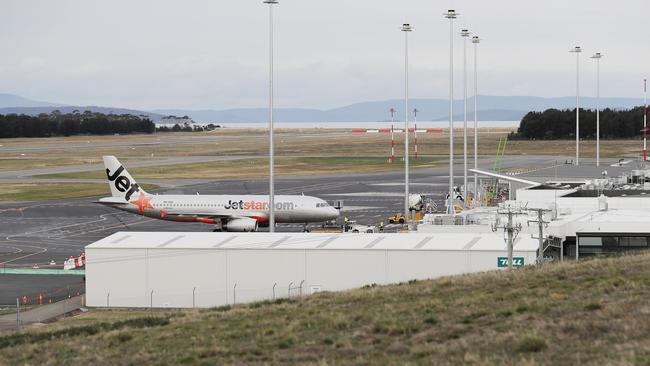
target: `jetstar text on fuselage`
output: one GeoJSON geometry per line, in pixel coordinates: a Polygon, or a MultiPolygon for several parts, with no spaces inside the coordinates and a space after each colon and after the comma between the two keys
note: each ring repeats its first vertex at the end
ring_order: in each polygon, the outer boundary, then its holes
{"type": "MultiPolygon", "coordinates": [[[[268,210],[268,202],[251,200],[244,201],[242,200],[237,201],[229,200],[227,205],[224,206],[225,209],[255,210],[268,210]]],[[[293,202],[276,202],[275,205],[276,210],[294,210],[295,206],[293,202]]]]}

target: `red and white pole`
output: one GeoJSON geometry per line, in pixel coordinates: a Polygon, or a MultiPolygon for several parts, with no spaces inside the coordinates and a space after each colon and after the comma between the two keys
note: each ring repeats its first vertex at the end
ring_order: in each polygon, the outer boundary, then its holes
{"type": "Polygon", "coordinates": [[[647,79],[643,79],[643,161],[646,161],[648,157],[646,153],[647,151],[646,138],[648,134],[648,96],[647,79]]]}
{"type": "Polygon", "coordinates": [[[415,158],[417,161],[418,157],[418,151],[417,134],[417,123],[414,123],[414,148],[415,158]]]}
{"type": "Polygon", "coordinates": [[[394,162],[395,155],[394,144],[394,127],[393,129],[394,117],[395,110],[394,108],[390,108],[391,120],[391,154],[389,160],[390,164],[394,162]]]}
{"type": "Polygon", "coordinates": [[[414,112],[414,154],[416,161],[418,158],[418,152],[417,133],[417,113],[418,111],[416,107],[413,112],[414,112]]]}
{"type": "Polygon", "coordinates": [[[394,128],[392,124],[391,127],[391,153],[390,162],[393,163],[395,158],[395,153],[394,134],[394,128]]]}

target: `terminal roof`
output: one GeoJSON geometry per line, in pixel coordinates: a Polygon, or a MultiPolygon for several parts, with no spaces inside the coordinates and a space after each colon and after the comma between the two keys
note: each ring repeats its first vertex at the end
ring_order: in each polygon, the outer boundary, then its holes
{"type": "MultiPolygon", "coordinates": [[[[410,250],[433,251],[506,251],[506,245],[502,231],[494,233],[385,233],[364,234],[314,233],[265,233],[261,232],[249,233],[225,232],[221,233],[173,232],[119,232],[88,245],[88,249],[237,249],[265,249],[274,250],[285,249],[356,250],[410,250]]],[[[522,233],[515,241],[514,250],[519,251],[536,251],[539,242],[522,233]]]]}

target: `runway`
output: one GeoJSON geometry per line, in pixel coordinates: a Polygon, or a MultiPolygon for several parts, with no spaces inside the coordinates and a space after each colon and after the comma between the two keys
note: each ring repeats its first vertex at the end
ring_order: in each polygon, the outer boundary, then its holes
{"type": "MultiPolygon", "coordinates": [[[[214,226],[200,223],[176,223],[148,218],[116,210],[94,203],[99,197],[75,199],[5,204],[0,204],[0,264],[9,267],[30,267],[35,264],[42,266],[53,260],[59,265],[70,256],[80,255],[86,245],[118,231],[211,231],[214,226]]],[[[343,200],[342,214],[359,223],[376,225],[382,221],[386,224],[387,217],[403,210],[403,171],[381,173],[333,175],[304,177],[276,177],[276,194],[302,194],[320,197],[328,201],[343,200]]],[[[164,187],[152,193],[165,194],[268,194],[268,181],[264,179],[243,180],[228,180],[164,187]]],[[[414,169],[410,175],[411,193],[422,194],[434,200],[442,208],[448,182],[448,168],[414,169]]],[[[25,295],[35,296],[37,292],[43,291],[42,282],[16,279],[20,276],[3,277],[3,286],[0,295],[0,304],[15,304],[16,298],[25,295]]],[[[503,164],[504,168],[527,166],[550,166],[555,160],[548,157],[519,157],[507,157],[503,164]]],[[[60,276],[55,279],[52,286],[60,287],[65,284],[78,285],[80,276],[60,276]]],[[[302,224],[280,224],[277,231],[302,231],[302,224]]],[[[487,168],[493,163],[488,159],[484,159],[481,165],[487,168]]],[[[456,176],[456,184],[461,184],[463,178],[456,176]]],[[[312,224],[311,228],[318,228],[321,224],[312,224]]],[[[457,167],[456,173],[463,172],[457,167]]],[[[471,174],[468,182],[472,182],[471,174]]]]}

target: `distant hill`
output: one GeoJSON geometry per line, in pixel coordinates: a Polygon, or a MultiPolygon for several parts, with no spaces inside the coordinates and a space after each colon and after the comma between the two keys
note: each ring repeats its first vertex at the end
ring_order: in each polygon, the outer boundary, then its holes
{"type": "Polygon", "coordinates": [[[0,93],[0,108],[17,107],[39,107],[58,106],[62,104],[31,100],[17,95],[4,93],[0,93]]]}
{"type": "MultiPolygon", "coordinates": [[[[165,115],[188,116],[197,122],[231,123],[244,122],[263,122],[268,120],[268,110],[264,108],[212,109],[197,110],[177,109],[162,109],[146,111],[113,107],[87,106],[66,106],[59,104],[32,100],[10,94],[0,94],[0,114],[12,113],[34,115],[41,113],[48,113],[56,109],[66,113],[76,110],[90,110],[94,112],[123,114],[144,115],[157,122],[165,115]]],[[[403,100],[398,99],[362,102],[325,110],[309,108],[275,108],[275,119],[280,122],[373,122],[390,120],[389,108],[397,109],[396,120],[403,120],[403,100]]],[[[479,121],[517,121],[530,111],[541,111],[551,108],[575,108],[575,97],[564,97],[548,98],[529,96],[478,96],[479,121]]],[[[409,100],[409,109],[418,108],[418,121],[443,121],[448,119],[449,100],[437,98],[415,98],[409,100]]],[[[601,98],[601,106],[616,109],[627,109],[642,105],[642,98],[601,98]]],[[[463,100],[454,100],[454,120],[463,120],[463,100]]],[[[585,108],[594,108],[595,98],[583,97],[580,104],[585,108]]],[[[468,99],[468,118],[473,121],[473,98],[468,99]]]]}
{"type": "Polygon", "coordinates": [[[131,109],[112,107],[90,106],[72,106],[63,104],[32,100],[16,95],[4,93],[0,93],[0,114],[9,114],[13,113],[18,114],[33,115],[37,115],[41,113],[50,113],[56,109],[63,113],[70,113],[76,110],[82,112],[88,110],[95,112],[107,114],[129,114],[137,116],[146,116],[155,122],[160,120],[163,116],[157,113],[131,109]]]}
{"type": "MultiPolygon", "coordinates": [[[[389,111],[391,107],[397,109],[396,120],[403,120],[402,106],[404,102],[400,99],[391,100],[363,102],[326,110],[314,109],[286,108],[275,108],[275,120],[285,122],[366,122],[385,121],[390,119],[389,111]]],[[[562,109],[575,107],[575,97],[566,97],[548,98],[525,96],[478,96],[479,120],[500,121],[508,121],[519,120],[530,111],[542,111],[549,108],[555,108],[562,109]]],[[[198,122],[232,123],[241,122],[261,122],[266,121],[268,117],[266,108],[242,108],[240,109],[208,110],[163,109],[153,111],[162,114],[188,115],[198,122]]],[[[439,121],[448,119],[449,100],[432,98],[414,98],[409,101],[409,109],[418,108],[418,120],[425,121],[439,121]]],[[[641,105],[643,100],[632,98],[601,98],[601,106],[616,109],[626,109],[641,105]]],[[[454,100],[454,120],[462,120],[463,100],[454,100]]],[[[585,108],[594,108],[596,98],[584,97],[581,101],[581,106],[585,108]]],[[[468,100],[468,117],[473,120],[473,97],[468,100]]]]}
{"type": "Polygon", "coordinates": [[[163,116],[157,113],[143,111],[130,109],[94,106],[50,106],[48,107],[18,107],[0,108],[0,114],[9,114],[13,113],[18,114],[22,114],[35,116],[41,113],[49,113],[55,110],[58,110],[63,113],[71,113],[76,110],[83,112],[87,110],[105,114],[129,114],[137,116],[145,116],[155,122],[160,120],[163,116]]]}

